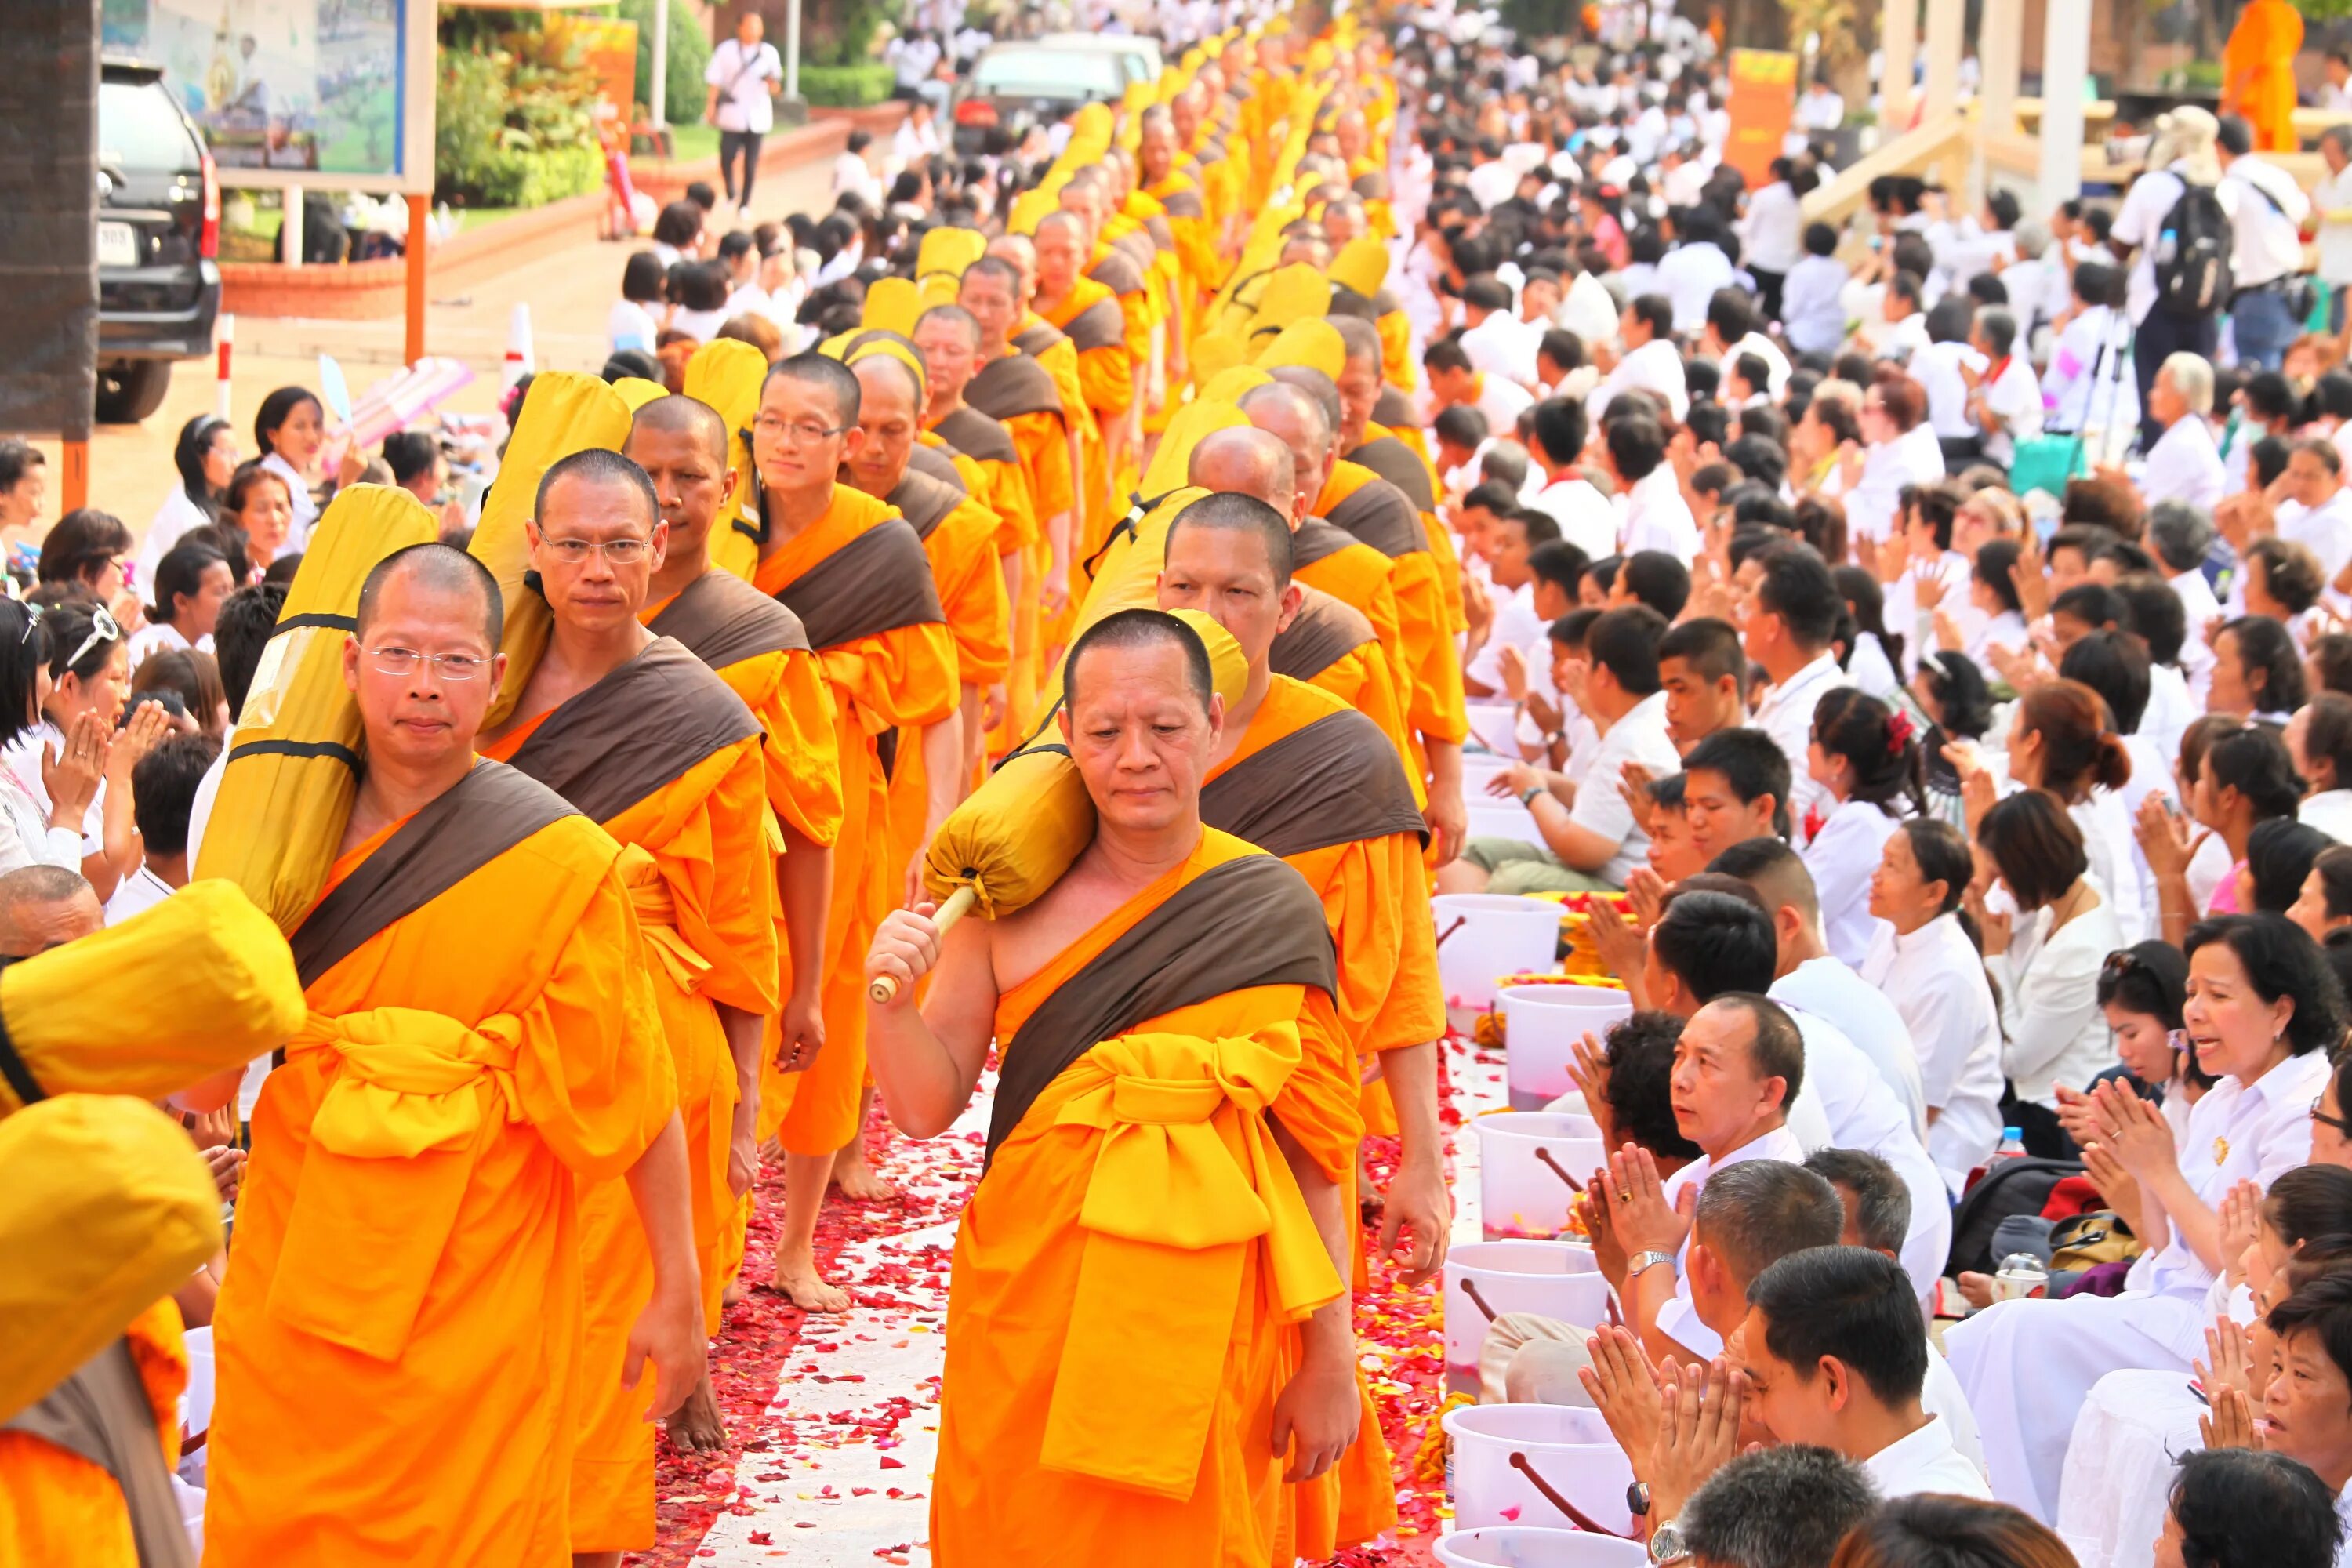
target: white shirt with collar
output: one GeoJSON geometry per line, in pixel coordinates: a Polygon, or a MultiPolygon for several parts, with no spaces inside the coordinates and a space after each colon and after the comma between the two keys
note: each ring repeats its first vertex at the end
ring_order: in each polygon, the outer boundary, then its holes
{"type": "Polygon", "coordinates": [[[2286,500],[2276,508],[2277,532],[2282,539],[2307,545],[2317,557],[2323,569],[2323,581],[2330,585],[2352,557],[2352,488],[2339,487],[2332,497],[2315,509],[2296,500],[2286,500]]]}
{"type": "Polygon", "coordinates": [[[1956,1196],[1972,1171],[1995,1151],[2003,1124],[1999,1103],[2007,1085],[2001,1066],[2000,1022],[1981,959],[1954,914],[1944,914],[1904,936],[1886,927],[1859,969],[1864,982],[1889,998],[1906,1020],[1927,1104],[1937,1112],[1927,1131],[1927,1151],[1956,1196]]]}
{"type": "Polygon", "coordinates": [[[1803,222],[1800,200],[1786,180],[1774,180],[1752,194],[1739,226],[1745,244],[1745,259],[1751,268],[1785,276],[1806,257],[1802,243],[1803,222]]]}
{"type": "Polygon", "coordinates": [[[1490,430],[1499,436],[1514,432],[1519,414],[1533,405],[1533,396],[1522,386],[1504,376],[1482,371],[1478,375],[1479,390],[1473,403],[1486,417],[1490,430]]]}
{"type": "MultiPolygon", "coordinates": [[[[2326,1052],[2318,1050],[2289,1057],[2249,1085],[2227,1075],[2192,1106],[2181,1158],[2181,1173],[2204,1203],[2216,1205],[2236,1182],[2251,1179],[2265,1193],[2280,1173],[2309,1162],[2312,1125],[2309,1113],[2333,1071],[2326,1052]]],[[[2202,1295],[2215,1277],[2173,1226],[2162,1249],[2143,1256],[2127,1275],[2126,1288],[2164,1295],[2202,1295]]]]}
{"type": "MultiPolygon", "coordinates": [[[[1678,1205],[1680,1193],[1687,1187],[1702,1190],[1708,1176],[1716,1170],[1753,1160],[1774,1160],[1794,1164],[1802,1163],[1806,1151],[1799,1138],[1783,1124],[1715,1159],[1704,1155],[1663,1179],[1662,1196],[1670,1208],[1678,1205]]],[[[1723,1340],[1699,1320],[1690,1295],[1687,1274],[1689,1240],[1686,1237],[1673,1263],[1676,1278],[1675,1297],[1662,1305],[1655,1323],[1659,1331],[1698,1357],[1711,1358],[1722,1352],[1723,1340]]]]}
{"type": "MultiPolygon", "coordinates": [[[[2119,247],[2137,247],[2127,281],[2127,310],[2134,323],[2143,321],[2158,298],[2153,258],[2157,241],[2170,213],[2184,193],[2183,160],[2166,168],[2145,174],[2132,184],[2111,226],[2111,237],[2119,247]]],[[[2234,183],[2223,180],[2216,189],[2220,205],[2233,222],[2240,206],[2240,192],[2234,183]]]]}
{"type": "Polygon", "coordinates": [[[1769,689],[1750,722],[1769,733],[1790,762],[1792,799],[1788,803],[1792,826],[1800,824],[1817,803],[1826,805],[1826,790],[1809,776],[1808,757],[1814,710],[1822,694],[1851,683],[1832,655],[1826,650],[1791,676],[1769,689]]]}
{"type": "Polygon", "coordinates": [[[2149,508],[2166,500],[2183,500],[2210,511],[2221,500],[2226,481],[2225,470],[2211,429],[2203,416],[2189,412],[2172,423],[2147,455],[2139,487],[2143,502],[2149,508]]]}
{"type": "Polygon", "coordinates": [[[1820,827],[1801,853],[1815,888],[1825,941],[1835,959],[1848,964],[1859,964],[1887,923],[1868,912],[1869,883],[1880,862],[1886,840],[1898,829],[1899,821],[1874,804],[1851,799],[1829,805],[1820,827]]]}
{"type": "Polygon", "coordinates": [[[2237,193],[2231,230],[2233,289],[2242,289],[2273,282],[2302,271],[2303,249],[2299,228],[2311,210],[2311,202],[2294,178],[2275,165],[2251,154],[2236,158],[2222,174],[2222,188],[2237,193]]]}
{"type": "Polygon", "coordinates": [[[2312,205],[2320,216],[2316,239],[2319,278],[2339,288],[2352,284],[2352,163],[2333,175],[2324,175],[2311,192],[2312,205]]]}
{"type": "Polygon", "coordinates": [[[1868,1058],[1881,1079],[1909,1115],[1914,1133],[1924,1137],[1927,1130],[1924,1085],[1908,1024],[1894,1000],[1864,980],[1855,968],[1831,955],[1806,961],[1775,981],[1767,994],[1789,1007],[1828,1021],[1868,1058]]]}
{"type": "Polygon", "coordinates": [[[2043,415],[2042,395],[2030,362],[2021,353],[2013,353],[1982,387],[1986,410],[2000,423],[1982,432],[1987,458],[2006,468],[2013,459],[2016,441],[2041,436],[2043,415]]]}
{"type": "Polygon", "coordinates": [[[1992,1502],[1992,1493],[1982,1473],[1956,1448],[1952,1432],[1940,1417],[1930,1415],[1921,1427],[1860,1462],[1875,1485],[1881,1498],[1887,1500],[1924,1493],[1953,1494],[1992,1502]]]}
{"type": "Polygon", "coordinates": [[[1725,359],[1726,365],[1741,355],[1752,353],[1765,362],[1768,371],[1768,387],[1769,400],[1778,401],[1783,395],[1793,368],[1780,347],[1759,332],[1750,331],[1731,346],[1725,359]]]}
{"type": "Polygon", "coordinates": [[[1584,551],[1589,559],[1598,561],[1618,552],[1618,516],[1611,501],[1588,481],[1572,474],[1546,485],[1530,499],[1529,505],[1551,517],[1559,526],[1563,540],[1584,551]]]}
{"type": "Polygon", "coordinates": [[[1622,888],[1633,867],[1645,863],[1649,841],[1635,821],[1618,787],[1623,765],[1638,762],[1655,777],[1668,776],[1678,765],[1679,756],[1667,728],[1665,694],[1660,690],[1643,698],[1609,727],[1596,749],[1591,768],[1578,788],[1569,819],[1581,828],[1617,845],[1617,853],[1595,874],[1604,882],[1622,888]]]}
{"type": "Polygon", "coordinates": [[[2297,820],[2316,828],[2339,842],[2352,842],[2352,788],[2339,787],[2315,794],[2304,799],[2298,806],[2297,820]]]}
{"type": "Polygon", "coordinates": [[[117,924],[162,902],[172,895],[173,889],[143,863],[138,871],[122,880],[105,905],[104,919],[107,925],[117,924]]]}
{"type": "Polygon", "coordinates": [[[1493,589],[1493,619],[1486,639],[1465,673],[1495,693],[1503,689],[1499,655],[1505,647],[1524,649],[1544,635],[1544,624],[1535,612],[1533,605],[1533,579],[1513,589],[1493,589]]]}
{"type": "Polygon", "coordinates": [[[1928,342],[1914,351],[1907,364],[1911,374],[1919,380],[1927,395],[1928,426],[1939,439],[1965,439],[1980,435],[1968,415],[1969,384],[1961,370],[1980,375],[1990,366],[1983,354],[1962,342],[1928,342]]]}
{"type": "Polygon", "coordinates": [[[1632,486],[1627,493],[1620,552],[1626,556],[1643,550],[1662,551],[1685,563],[1696,558],[1703,543],[1696,521],[1682,495],[1678,478],[1671,464],[1664,462],[1632,486]]]}
{"type": "Polygon", "coordinates": [[[1674,306],[1674,327],[1678,333],[1695,333],[1705,326],[1707,308],[1716,292],[1737,284],[1737,273],[1723,250],[1712,242],[1685,243],[1668,253],[1659,265],[1660,284],[1674,306]]]}
{"type": "Polygon", "coordinates": [[[1903,488],[1935,483],[1945,478],[1946,465],[1932,425],[1924,424],[1893,441],[1874,443],[1864,448],[1862,474],[1843,500],[1851,536],[1878,542],[1891,534],[1903,488]],[[1915,432],[1925,439],[1913,439],[1915,432]]]}
{"type": "Polygon", "coordinates": [[[1492,311],[1475,326],[1465,329],[1458,341],[1475,368],[1490,376],[1499,375],[1515,383],[1528,383],[1536,380],[1536,348],[1540,337],[1540,329],[1530,331],[1528,325],[1514,319],[1507,310],[1492,311]]]}
{"type": "Polygon", "coordinates": [[[1689,402],[1684,374],[1682,356],[1673,342],[1662,338],[1654,338],[1622,356],[1588,398],[1588,410],[1594,422],[1601,419],[1617,393],[1636,389],[1655,392],[1666,399],[1670,414],[1678,423],[1686,416],[1689,402]]]}
{"type": "Polygon", "coordinates": [[[1833,257],[1809,256],[1793,265],[1783,283],[1781,297],[1781,320],[1790,344],[1801,353],[1834,353],[1847,335],[1848,315],[1843,296],[1850,277],[1848,269],[1833,257]]]}

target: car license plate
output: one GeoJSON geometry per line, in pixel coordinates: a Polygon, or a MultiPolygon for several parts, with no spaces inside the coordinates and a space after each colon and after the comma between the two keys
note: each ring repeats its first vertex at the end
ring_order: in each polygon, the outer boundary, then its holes
{"type": "Polygon", "coordinates": [[[137,229],[128,222],[100,222],[97,226],[97,264],[110,267],[133,267],[139,264],[139,241],[137,229]]]}

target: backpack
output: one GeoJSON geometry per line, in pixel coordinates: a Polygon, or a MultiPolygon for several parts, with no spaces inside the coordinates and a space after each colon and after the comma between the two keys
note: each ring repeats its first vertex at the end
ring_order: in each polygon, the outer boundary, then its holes
{"type": "Polygon", "coordinates": [[[1951,1247],[1944,1272],[1951,1276],[1965,1271],[1990,1273],[1998,1264],[1990,1252],[1995,1230],[2002,1219],[2013,1215],[2040,1215],[2053,1188],[2065,1177],[2082,1173],[2084,1167],[2080,1161],[2030,1158],[1999,1160],[1962,1197],[1954,1214],[1951,1247]]]}
{"type": "Polygon", "coordinates": [[[2215,187],[2183,182],[2180,196],[2163,219],[2152,255],[2158,308],[2176,317],[2208,317],[2227,307],[2232,289],[2232,230],[2215,187]]]}

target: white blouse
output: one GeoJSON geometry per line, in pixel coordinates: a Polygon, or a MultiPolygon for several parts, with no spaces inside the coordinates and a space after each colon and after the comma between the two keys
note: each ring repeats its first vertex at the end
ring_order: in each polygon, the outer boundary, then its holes
{"type": "Polygon", "coordinates": [[[1864,980],[1891,998],[1909,1029],[1927,1104],[1937,1112],[1927,1132],[1928,1152],[1954,1194],[1997,1147],[2003,1123],[1999,1105],[2004,1084],[1999,1017],[1981,959],[1955,915],[1948,912],[1905,936],[1882,922],[1882,931],[1859,970],[1864,980]]]}
{"type": "Polygon", "coordinates": [[[2054,1085],[2081,1089],[2116,1061],[2110,1035],[2095,999],[2096,976],[2107,955],[2126,944],[2113,909],[2104,900],[2049,936],[2050,911],[2046,908],[2019,918],[2008,952],[1989,957],[1987,967],[2001,992],[2000,1016],[2008,1040],[2003,1055],[2003,1068],[2018,1098],[2055,1109],[2054,1085]]]}
{"type": "Polygon", "coordinates": [[[1898,827],[1898,820],[1870,803],[1849,799],[1836,804],[1800,856],[1812,877],[1824,937],[1832,954],[1846,964],[1859,966],[1880,933],[1890,928],[1868,910],[1870,880],[1882,858],[1885,842],[1898,827]]]}
{"type": "MultiPolygon", "coordinates": [[[[2181,1173],[2202,1202],[2215,1207],[2236,1182],[2251,1179],[2265,1191],[2281,1173],[2310,1161],[2311,1110],[2333,1069],[2325,1051],[2288,1057],[2249,1085],[2226,1076],[2190,1108],[2180,1159],[2181,1173]]],[[[2216,1278],[2173,1227],[2163,1248],[2137,1261],[2126,1280],[2127,1288],[2166,1295],[2202,1294],[2216,1278]]]]}

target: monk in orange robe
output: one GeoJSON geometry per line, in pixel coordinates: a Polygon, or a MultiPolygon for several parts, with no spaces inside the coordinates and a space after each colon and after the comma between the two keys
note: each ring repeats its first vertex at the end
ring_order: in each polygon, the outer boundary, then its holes
{"type": "MultiPolygon", "coordinates": [[[[637,411],[625,450],[653,481],[668,538],[638,618],[657,635],[673,638],[711,668],[748,707],[761,728],[766,799],[781,849],[774,876],[779,912],[779,1014],[748,1021],[719,1002],[733,1059],[737,1093],[732,1128],[709,1130],[727,1137],[724,1188],[698,1194],[722,1205],[718,1237],[707,1237],[698,1206],[698,1247],[703,1257],[707,1323],[715,1336],[723,1296],[741,1265],[756,1166],[763,1037],[751,1023],[776,1030],[775,1058],[813,1049],[823,1038],[821,986],[833,854],[844,816],[834,706],[823,667],[796,616],[709,559],[711,527],[736,485],[726,426],[715,410],[688,397],[657,398],[637,411]]],[[[693,1450],[723,1447],[725,1432],[707,1382],[668,1426],[673,1443],[693,1450]]]]}
{"type": "Polygon", "coordinates": [[[1034,241],[1038,263],[1038,289],[1034,304],[1039,315],[1068,338],[1076,353],[1081,394],[1102,437],[1104,472],[1090,477],[1087,525],[1078,552],[1081,561],[1091,558],[1110,526],[1110,513],[1122,511],[1111,489],[1111,479],[1131,458],[1131,414],[1139,387],[1139,372],[1149,358],[1148,326],[1143,360],[1135,357],[1121,299],[1108,285],[1083,274],[1087,230],[1083,218],[1070,212],[1055,212],[1040,218],[1034,241]]]}
{"type": "Polygon", "coordinates": [[[1402,489],[1420,513],[1446,579],[1450,613],[1460,611],[1459,565],[1437,518],[1437,499],[1443,492],[1423,434],[1403,395],[1386,380],[1383,328],[1360,317],[1335,313],[1329,319],[1346,344],[1346,362],[1336,382],[1342,406],[1338,446],[1344,458],[1366,467],[1402,489]]]}
{"type": "MultiPolygon", "coordinates": [[[[1109,497],[1109,473],[1103,434],[1087,402],[1076,344],[1057,327],[1034,311],[1038,280],[1035,247],[1028,236],[1009,233],[990,242],[987,256],[1013,269],[1014,303],[1005,343],[1022,358],[1009,363],[989,363],[984,350],[967,395],[996,413],[1008,399],[1016,409],[1025,403],[1026,361],[1033,361],[1049,375],[1063,416],[1072,482],[1070,547],[1074,563],[1109,497]]],[[[1058,608],[1049,611],[1040,599],[1037,641],[1043,660],[1050,663],[1066,639],[1079,592],[1075,583],[1058,608]]],[[[1033,546],[1027,572],[1031,582],[1044,583],[1050,570],[1051,548],[1045,542],[1033,546]]]]}
{"type": "MultiPolygon", "coordinates": [[[[1171,524],[1158,593],[1162,609],[1202,609],[1234,635],[1250,661],[1249,684],[1228,715],[1201,795],[1203,821],[1285,858],[1316,890],[1337,944],[1339,1039],[1300,1072],[1319,1074],[1352,1111],[1359,1099],[1359,1057],[1378,1058],[1407,1125],[1403,1164],[1386,1196],[1387,1240],[1409,1227],[1414,1242],[1407,1282],[1426,1280],[1442,1263],[1451,1215],[1437,1110],[1435,1043],[1445,1028],[1423,851],[1424,826],[1401,757],[1378,726],[1328,694],[1271,671],[1271,647],[1297,612],[1300,590],[1287,576],[1290,531],[1282,512],[1257,498],[1228,492],[1193,503],[1171,524]]],[[[1368,1420],[1348,1458],[1325,1479],[1294,1490],[1294,1533],[1273,1561],[1319,1560],[1382,1533],[1395,1520],[1390,1458],[1374,1420],[1368,1420]]],[[[1359,1121],[1339,1153],[1343,1206],[1353,1213],[1359,1121]]],[[[1359,1388],[1369,1417],[1370,1389],[1359,1388]]]]}
{"type": "Polygon", "coordinates": [[[475,757],[475,736],[503,673],[500,595],[487,571],[459,550],[428,542],[391,554],[364,583],[343,668],[364,723],[364,763],[341,857],[291,941],[311,1011],[257,1104],[230,1268],[217,1301],[205,1562],[215,1568],[479,1563],[555,1568],[571,1561],[569,1500],[577,1414],[593,1394],[583,1361],[582,1192],[624,1174],[651,1255],[654,1289],[611,1376],[634,1386],[650,1359],[658,1376],[648,1414],[666,1416],[701,1377],[705,1358],[686,1146],[670,1062],[619,844],[554,793],[508,766],[475,757]]]}
{"type": "MultiPolygon", "coordinates": [[[[1307,489],[1314,489],[1306,511],[1385,557],[1397,627],[1396,642],[1382,641],[1392,652],[1416,752],[1412,765],[1427,780],[1426,819],[1432,830],[1432,852],[1439,865],[1454,858],[1467,821],[1460,783],[1460,746],[1468,732],[1458,651],[1446,626],[1438,579],[1410,500],[1367,470],[1335,460],[1336,429],[1322,400],[1292,384],[1252,389],[1238,405],[1254,425],[1282,438],[1291,447],[1307,489]]],[[[1320,543],[1309,538],[1304,580],[1349,600],[1381,623],[1381,616],[1350,595],[1336,569],[1318,569],[1320,543]]]]}
{"type": "Polygon", "coordinates": [[[895,1122],[916,1137],[940,1134],[966,1110],[992,1038],[1003,1047],[984,1174],[963,1214],[953,1263],[930,1546],[940,1565],[1132,1562],[1142,1542],[1156,1559],[1210,1568],[1265,1568],[1281,1529],[1281,1482],[1321,1476],[1356,1439],[1361,1413],[1340,1276],[1349,1226],[1339,1202],[1352,1103],[1304,1065],[1335,1049],[1333,950],[1315,894],[1290,867],[1201,823],[1198,793],[1223,717],[1201,641],[1182,622],[1152,609],[1108,616],[1078,637],[1070,654],[1064,734],[1098,815],[1095,839],[1053,887],[1016,914],[938,931],[927,904],[892,914],[877,933],[865,970],[899,983],[895,1000],[872,1007],[875,1078],[895,1122]],[[910,1002],[917,980],[938,973],[919,1011],[910,1002]]]}
{"type": "Polygon", "coordinates": [[[1021,268],[998,254],[975,261],[961,280],[958,302],[971,315],[981,333],[974,373],[964,390],[967,402],[1004,425],[1016,442],[1045,542],[1045,556],[1034,596],[1042,625],[1051,626],[1070,607],[1069,570],[1081,504],[1079,460],[1066,395],[1038,356],[1024,353],[1010,340],[1021,320],[1024,285],[1021,268]]]}
{"type": "Polygon", "coordinates": [[[864,444],[858,378],[838,361],[809,353],[782,362],[768,376],[753,432],[764,528],[753,584],[797,614],[832,685],[845,809],[826,928],[832,950],[823,968],[824,1040],[777,1064],[763,1089],[762,1121],[774,1126],[786,1159],[786,1209],[776,1247],[772,1282],[805,1310],[844,1312],[851,1298],[819,1276],[813,1249],[816,1217],[839,1151],[862,1133],[857,1118],[866,1076],[865,1018],[858,961],[879,919],[914,891],[915,866],[888,847],[888,779],[902,729],[916,731],[927,783],[926,821],[917,842],[925,844],[956,800],[960,753],[958,657],[920,539],[887,503],[835,481],[864,444]]]}
{"type": "MultiPolygon", "coordinates": [[[[0,1426],[0,1562],[15,1564],[72,1563],[78,1568],[145,1568],[192,1562],[178,1501],[168,1478],[181,1458],[179,1401],[189,1378],[183,1319],[173,1299],[164,1297],[142,1312],[100,1353],[49,1395],[0,1426]],[[110,1466],[85,1456],[84,1446],[92,1440],[145,1442],[145,1450],[110,1466]]],[[[217,1251],[220,1229],[215,1217],[213,1243],[217,1251]]]]}
{"type": "Polygon", "coordinates": [[[2233,27],[2223,53],[2222,112],[2242,115],[2252,128],[2255,152],[2294,152],[2300,149],[2292,117],[2298,101],[2294,65],[2304,38],[2303,15],[2286,0],[2249,0],[2233,27]]]}
{"type": "MultiPolygon", "coordinates": [[[[1194,83],[1170,106],[1148,108],[1140,117],[1138,149],[1139,190],[1163,207],[1184,279],[1186,306],[1192,307],[1223,283],[1223,273],[1217,252],[1216,226],[1201,185],[1181,165],[1185,156],[1179,145],[1176,104],[1182,104],[1201,89],[1194,83]]],[[[1171,384],[1177,379],[1171,366],[1171,384]]]]}
{"type": "MultiPolygon", "coordinates": [[[[700,659],[640,622],[667,533],[651,482],[628,458],[593,448],[563,458],[548,469],[525,534],[553,622],[550,643],[519,695],[514,718],[483,742],[481,752],[553,790],[632,851],[623,868],[646,941],[639,959],[654,983],[687,1134],[704,1322],[713,1314],[718,1240],[731,1209],[730,1165],[747,1173],[754,1151],[734,1138],[738,1051],[755,1057],[765,1018],[777,1008],[777,917],[760,726],[748,708],[700,659]]],[[[623,1184],[606,1180],[581,1190],[581,1237],[586,1284],[586,1387],[572,1473],[572,1542],[576,1557],[617,1564],[620,1552],[648,1549],[654,1542],[654,1447],[644,1390],[624,1390],[617,1376],[630,1325],[651,1291],[651,1260],[629,1216],[623,1184]]]]}

